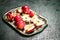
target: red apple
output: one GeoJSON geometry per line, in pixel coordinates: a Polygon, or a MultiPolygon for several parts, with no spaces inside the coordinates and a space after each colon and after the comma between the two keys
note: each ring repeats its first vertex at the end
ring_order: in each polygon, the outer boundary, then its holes
{"type": "Polygon", "coordinates": [[[12,12],[8,12],[7,14],[7,18],[11,23],[13,20],[13,16],[12,12]]]}
{"type": "Polygon", "coordinates": [[[34,16],[34,12],[31,10],[30,9],[29,16],[32,17],[34,16]]]}
{"type": "Polygon", "coordinates": [[[16,24],[18,29],[23,30],[26,24],[24,21],[18,21],[16,24]]]}
{"type": "Polygon", "coordinates": [[[30,10],[29,6],[23,6],[22,8],[22,12],[25,13],[29,13],[29,8],[30,10]]]}
{"type": "Polygon", "coordinates": [[[20,15],[16,15],[18,16],[15,16],[14,21],[17,22],[23,19],[22,18],[20,15]]]}

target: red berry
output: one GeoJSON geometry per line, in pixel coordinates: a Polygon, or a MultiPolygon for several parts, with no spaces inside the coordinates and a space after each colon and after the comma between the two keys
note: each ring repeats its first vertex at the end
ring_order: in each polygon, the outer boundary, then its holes
{"type": "Polygon", "coordinates": [[[34,12],[31,10],[30,9],[29,16],[32,17],[34,16],[34,12]]]}
{"type": "Polygon", "coordinates": [[[21,16],[20,15],[16,15],[18,16],[15,16],[14,21],[15,19],[15,22],[22,20],[21,16]]]}
{"type": "Polygon", "coordinates": [[[18,21],[16,24],[18,29],[23,30],[25,26],[26,25],[24,21],[18,21]]]}
{"type": "Polygon", "coordinates": [[[30,10],[29,6],[23,6],[22,8],[22,12],[25,13],[29,13],[29,8],[30,10]]]}

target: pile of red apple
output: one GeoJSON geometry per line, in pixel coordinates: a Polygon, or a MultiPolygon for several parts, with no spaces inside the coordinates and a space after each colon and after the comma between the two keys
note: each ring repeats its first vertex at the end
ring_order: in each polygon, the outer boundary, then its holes
{"type": "MultiPolygon", "coordinates": [[[[19,30],[24,30],[24,28],[26,24],[26,22],[22,19],[21,15],[22,17],[21,13],[27,14],[32,18],[34,16],[34,12],[31,10],[29,6],[22,6],[21,10],[22,8],[22,12],[20,12],[17,10],[16,9],[16,13],[11,12],[11,11],[7,13],[7,18],[9,22],[11,22],[15,21],[15,24],[19,30]]],[[[34,30],[34,28],[28,31],[26,32],[28,33],[32,33],[34,30]]]]}

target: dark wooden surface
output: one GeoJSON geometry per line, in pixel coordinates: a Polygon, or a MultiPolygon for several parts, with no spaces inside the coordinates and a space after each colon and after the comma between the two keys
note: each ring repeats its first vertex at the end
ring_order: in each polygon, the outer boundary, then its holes
{"type": "Polygon", "coordinates": [[[0,0],[0,40],[60,40],[60,1],[58,0],[0,0]],[[22,5],[26,5],[30,6],[31,9],[35,11],[39,14],[45,17],[46,19],[47,17],[48,23],[48,27],[42,32],[36,35],[29,37],[22,36],[22,35],[17,32],[12,28],[11,29],[10,25],[6,24],[2,19],[4,13],[5,13],[9,10],[13,8],[19,7],[20,6],[24,6],[22,5]]]}

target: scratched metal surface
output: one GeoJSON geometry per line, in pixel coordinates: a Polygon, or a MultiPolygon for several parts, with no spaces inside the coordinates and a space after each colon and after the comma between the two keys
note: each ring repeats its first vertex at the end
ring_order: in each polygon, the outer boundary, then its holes
{"type": "Polygon", "coordinates": [[[60,0],[0,0],[0,40],[60,40],[60,0]],[[22,36],[22,35],[18,33],[14,30],[7,24],[2,20],[2,18],[3,14],[7,12],[9,10],[13,8],[19,7],[20,6],[24,6],[22,5],[26,5],[30,6],[31,9],[35,11],[39,14],[45,17],[46,19],[47,17],[48,23],[48,27],[42,32],[33,36],[29,37],[22,36]]]}

